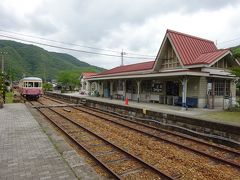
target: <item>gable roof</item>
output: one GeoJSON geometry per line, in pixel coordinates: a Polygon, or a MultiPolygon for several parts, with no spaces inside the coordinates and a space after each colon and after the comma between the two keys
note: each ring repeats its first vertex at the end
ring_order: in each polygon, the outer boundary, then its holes
{"type": "Polygon", "coordinates": [[[204,53],[200,55],[200,56],[195,59],[194,63],[191,64],[210,64],[212,63],[219,58],[227,53],[229,53],[231,52],[227,49],[222,49],[220,50],[219,50],[211,52],[204,53]]]}
{"type": "MultiPolygon", "coordinates": [[[[177,52],[176,52],[179,56],[184,66],[187,65],[198,64],[202,58],[198,59],[202,54],[217,51],[217,47],[215,45],[213,41],[208,40],[194,36],[178,32],[171,30],[167,30],[166,34],[170,39],[177,52]]],[[[208,64],[209,64],[215,59],[211,58],[207,61],[203,61],[208,64]]]]}
{"type": "Polygon", "coordinates": [[[231,54],[230,49],[222,49],[218,50],[213,41],[190,35],[167,29],[165,36],[155,61],[152,61],[134,64],[116,67],[112,69],[104,71],[104,72],[91,76],[92,78],[97,77],[119,74],[125,74],[133,72],[146,71],[154,71],[155,67],[159,62],[159,58],[163,47],[167,39],[169,39],[171,45],[172,45],[175,52],[182,66],[190,67],[192,65],[197,65],[201,66],[204,65],[208,65],[208,66],[217,61],[221,58],[225,56],[229,53],[231,54]]]}
{"type": "Polygon", "coordinates": [[[155,61],[148,61],[150,62],[146,62],[134,64],[126,65],[113,68],[114,69],[107,70],[101,73],[97,74],[97,76],[107,75],[120,73],[131,72],[138,71],[151,70],[153,66],[155,61]]]}
{"type": "Polygon", "coordinates": [[[91,78],[89,77],[94,76],[98,74],[94,72],[83,72],[81,75],[81,77],[86,78],[91,78]]]}

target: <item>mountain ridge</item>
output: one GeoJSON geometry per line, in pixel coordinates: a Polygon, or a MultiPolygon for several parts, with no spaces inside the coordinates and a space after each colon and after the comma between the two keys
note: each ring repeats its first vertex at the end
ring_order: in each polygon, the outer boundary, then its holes
{"type": "Polygon", "coordinates": [[[91,65],[85,62],[79,60],[73,56],[69,54],[65,53],[60,53],[56,52],[48,51],[41,47],[30,44],[26,44],[14,41],[8,40],[0,40],[0,51],[8,54],[4,55],[5,61],[5,71],[12,76],[13,80],[18,80],[25,76],[36,76],[42,78],[46,78],[47,80],[56,79],[59,73],[63,71],[79,71],[79,73],[85,71],[100,72],[104,70],[103,68],[91,65]]]}

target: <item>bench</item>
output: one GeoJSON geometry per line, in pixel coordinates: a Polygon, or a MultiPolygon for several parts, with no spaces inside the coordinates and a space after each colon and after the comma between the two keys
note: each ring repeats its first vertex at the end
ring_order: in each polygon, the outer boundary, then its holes
{"type": "MultiPolygon", "coordinates": [[[[189,107],[197,107],[198,103],[198,98],[191,97],[187,97],[186,100],[186,106],[189,107]]],[[[177,101],[175,101],[175,105],[182,106],[182,97],[178,97],[177,101]]]]}

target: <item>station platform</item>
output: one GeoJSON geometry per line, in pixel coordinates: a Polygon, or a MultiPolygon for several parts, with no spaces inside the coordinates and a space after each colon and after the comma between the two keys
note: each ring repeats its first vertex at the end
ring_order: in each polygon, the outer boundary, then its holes
{"type": "MultiPolygon", "coordinates": [[[[130,101],[129,99],[128,104],[128,106],[131,107],[145,109],[157,112],[161,112],[164,113],[177,115],[191,117],[197,117],[202,114],[214,112],[222,111],[222,108],[209,109],[197,108],[189,108],[186,110],[182,110],[182,107],[180,106],[174,106],[156,103],[139,102],[139,103],[135,101],[130,101]]],[[[63,93],[66,95],[78,97],[83,97],[87,99],[109,103],[119,105],[125,105],[125,101],[116,99],[112,99],[99,97],[90,96],[82,95],[77,92],[73,93],[63,93]]]]}
{"type": "Polygon", "coordinates": [[[67,180],[77,179],[74,173],[51,142],[48,137],[43,131],[40,126],[25,105],[20,103],[14,104],[5,104],[3,109],[0,109],[0,180],[16,180],[37,179],[41,180],[48,179],[69,179],[67,180]]]}
{"type": "MultiPolygon", "coordinates": [[[[125,101],[116,99],[112,99],[108,98],[98,97],[83,95],[79,94],[79,92],[75,92],[73,93],[63,93],[63,95],[71,96],[72,97],[85,98],[86,100],[90,100],[98,102],[107,103],[122,106],[133,108],[144,109],[155,112],[173,115],[185,118],[192,118],[196,120],[200,120],[208,122],[218,123],[236,126],[240,128],[240,122],[238,118],[238,114],[240,115],[239,111],[234,114],[234,112],[227,112],[220,107],[215,107],[214,109],[200,108],[192,108],[184,109],[180,106],[176,106],[157,103],[149,102],[139,102],[129,100],[127,105],[125,105],[125,101]]],[[[54,92],[54,93],[59,94],[59,93],[54,92]]]]}

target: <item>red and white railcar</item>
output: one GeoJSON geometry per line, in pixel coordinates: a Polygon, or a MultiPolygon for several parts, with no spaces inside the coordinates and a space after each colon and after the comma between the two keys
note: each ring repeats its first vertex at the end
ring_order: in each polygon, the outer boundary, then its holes
{"type": "Polygon", "coordinates": [[[24,77],[26,78],[21,79],[19,83],[19,90],[21,95],[23,96],[28,100],[37,100],[39,97],[43,95],[42,84],[42,79],[37,77],[24,77]]]}

